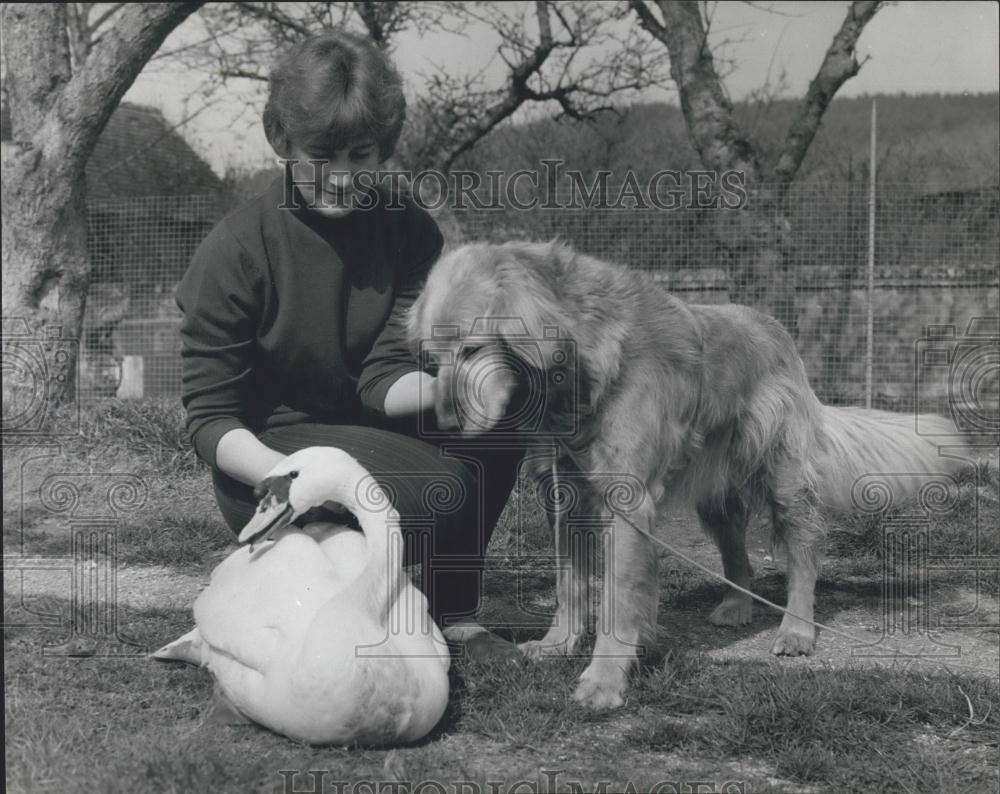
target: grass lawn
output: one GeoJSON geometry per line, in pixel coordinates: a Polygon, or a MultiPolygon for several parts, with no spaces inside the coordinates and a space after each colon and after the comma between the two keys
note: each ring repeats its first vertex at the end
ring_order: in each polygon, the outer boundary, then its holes
{"type": "MultiPolygon", "coordinates": [[[[386,750],[308,747],[252,726],[218,726],[205,720],[213,683],[204,670],[149,661],[134,648],[154,648],[191,628],[190,604],[211,570],[234,546],[216,513],[208,476],[188,449],[174,405],[112,402],[86,413],[80,435],[64,439],[60,447],[4,450],[6,790],[10,791],[104,792],[405,791],[438,792],[631,791],[989,792],[999,789],[1000,732],[998,572],[968,564],[969,555],[999,555],[996,468],[980,488],[972,477],[930,527],[930,554],[940,561],[915,577],[882,555],[882,527],[864,518],[836,524],[817,592],[817,619],[870,642],[866,650],[825,631],[815,657],[779,661],[766,652],[779,617],[760,607],[752,627],[725,630],[709,627],[705,620],[723,587],[666,555],[661,562],[660,639],[635,676],[624,708],[596,715],[576,707],[570,698],[585,657],[516,666],[455,664],[449,709],[433,733],[417,746],[386,750]],[[111,516],[114,536],[115,608],[101,613],[104,596],[74,601],[68,557],[81,516],[111,516]],[[134,645],[82,634],[76,626],[113,626],[134,645]],[[887,568],[895,589],[882,590],[887,568]],[[902,647],[908,654],[891,658],[892,647],[902,647]],[[954,567],[939,560],[962,554],[954,567]]],[[[516,491],[493,541],[483,619],[516,640],[539,636],[554,603],[547,531],[535,508],[530,483],[516,491]]],[[[659,531],[704,563],[720,569],[715,550],[686,515],[665,519],[659,531]]],[[[785,579],[758,532],[751,540],[756,592],[782,603],[785,579]]]]}

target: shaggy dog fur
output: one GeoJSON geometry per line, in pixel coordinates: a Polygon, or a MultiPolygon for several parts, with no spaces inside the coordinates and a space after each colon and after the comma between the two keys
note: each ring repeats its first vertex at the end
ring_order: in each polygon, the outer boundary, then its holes
{"type": "MultiPolygon", "coordinates": [[[[629,515],[631,522],[652,532],[657,513],[672,499],[693,503],[703,525],[720,549],[726,577],[746,588],[752,579],[744,533],[753,510],[769,509],[775,538],[787,553],[788,609],[772,647],[774,654],[809,654],[814,648],[813,606],[823,505],[849,508],[853,483],[865,472],[940,472],[958,464],[938,457],[936,447],[913,432],[913,417],[823,406],[814,395],[792,338],[776,320],[745,306],[687,306],[640,272],[582,255],[561,244],[510,243],[502,245],[473,244],[452,251],[437,262],[409,318],[409,336],[414,345],[433,338],[440,349],[443,326],[450,359],[439,367],[435,408],[440,426],[474,434],[492,429],[500,422],[529,371],[548,391],[536,441],[542,447],[560,439],[559,471],[589,481],[592,507],[611,519],[602,489],[609,473],[625,475],[642,483],[629,515]]],[[[593,657],[581,678],[574,698],[595,709],[621,705],[629,671],[639,649],[655,636],[657,600],[657,550],[615,510],[605,541],[604,588],[593,657]]],[[[545,639],[522,646],[527,653],[570,652],[587,629],[586,562],[578,554],[559,558],[556,617],[545,639]]],[[[709,618],[718,626],[750,623],[752,599],[731,588],[709,618]]],[[[559,548],[569,549],[564,527],[559,548]]]]}

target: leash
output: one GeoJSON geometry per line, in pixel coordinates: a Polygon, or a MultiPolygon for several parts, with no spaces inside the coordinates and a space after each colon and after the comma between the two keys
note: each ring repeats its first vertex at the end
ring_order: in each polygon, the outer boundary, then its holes
{"type": "MultiPolygon", "coordinates": [[[[709,576],[726,584],[736,590],[769,607],[803,622],[841,637],[863,646],[871,646],[872,642],[814,620],[804,618],[777,604],[737,584],[721,574],[709,568],[690,557],[673,545],[655,536],[647,530],[637,525],[622,513],[607,505],[610,512],[633,528],[641,535],[709,576]]],[[[561,501],[559,497],[557,462],[558,455],[553,455],[551,467],[553,482],[553,496],[555,512],[555,545],[556,559],[560,560],[559,536],[561,512],[558,508],[561,501]]],[[[892,648],[897,655],[901,655],[899,648],[892,648]]],[[[574,456],[563,446],[564,450],[575,460],[574,456]]]]}
{"type": "MultiPolygon", "coordinates": [[[[640,534],[701,571],[759,602],[803,622],[850,640],[860,645],[871,645],[871,642],[825,624],[802,617],[783,607],[733,582],[723,575],[716,572],[683,553],[675,546],[655,536],[646,530],[640,527],[623,515],[611,509],[614,515],[627,523],[640,534]]],[[[895,649],[898,655],[899,650],[895,649]]]]}
{"type": "Polygon", "coordinates": [[[557,455],[553,455],[551,467],[553,483],[553,488],[552,495],[554,506],[554,543],[557,565],[561,565],[561,553],[560,544],[562,513],[560,508],[561,502],[559,491],[559,481],[557,469],[557,455]]]}

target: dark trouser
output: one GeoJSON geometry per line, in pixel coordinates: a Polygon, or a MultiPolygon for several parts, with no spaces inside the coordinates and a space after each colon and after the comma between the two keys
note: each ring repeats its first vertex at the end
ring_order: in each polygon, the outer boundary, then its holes
{"type": "MultiPolygon", "coordinates": [[[[258,437],[266,446],[286,454],[311,446],[330,446],[342,449],[359,461],[386,490],[399,513],[406,546],[406,564],[422,564],[422,589],[429,598],[432,617],[443,627],[460,617],[475,615],[479,607],[483,558],[493,531],[516,480],[523,449],[484,440],[457,443],[455,439],[432,443],[406,435],[372,427],[305,423],[267,429],[258,437]]],[[[250,518],[256,506],[251,487],[213,469],[213,478],[218,505],[229,527],[237,534],[250,518]]]]}

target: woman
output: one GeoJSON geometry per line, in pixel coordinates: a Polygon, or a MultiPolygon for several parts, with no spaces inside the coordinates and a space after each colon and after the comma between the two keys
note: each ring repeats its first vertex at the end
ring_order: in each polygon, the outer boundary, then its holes
{"type": "Polygon", "coordinates": [[[395,493],[413,561],[423,562],[424,586],[434,616],[448,639],[476,657],[517,655],[517,647],[485,631],[474,620],[479,600],[482,559],[492,531],[514,483],[520,453],[481,446],[450,453],[415,437],[420,407],[432,405],[433,376],[420,370],[405,340],[404,317],[443,245],[442,235],[430,215],[410,201],[358,183],[357,173],[374,170],[393,153],[405,118],[401,78],[380,49],[361,37],[337,30],[310,38],[294,46],[273,70],[263,122],[267,137],[276,154],[285,160],[285,177],[224,219],[202,242],[176,294],[183,317],[183,396],[189,432],[198,455],[211,466],[218,505],[228,525],[237,533],[255,511],[253,488],[283,456],[309,445],[335,446],[347,451],[395,493]],[[451,494],[433,510],[425,495],[451,494]]]}

